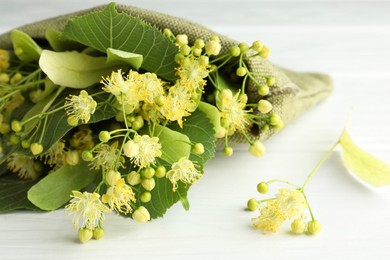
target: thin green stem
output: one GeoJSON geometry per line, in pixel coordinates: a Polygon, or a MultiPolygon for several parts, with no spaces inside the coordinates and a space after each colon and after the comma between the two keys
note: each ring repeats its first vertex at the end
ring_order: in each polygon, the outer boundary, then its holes
{"type": "Polygon", "coordinates": [[[293,183],[286,181],[278,179],[276,179],[268,181],[265,183],[270,184],[275,182],[284,183],[294,187],[298,189],[301,189],[301,187],[293,183]]]}
{"type": "Polygon", "coordinates": [[[330,156],[336,147],[339,143],[339,141],[337,141],[331,148],[322,158],[319,162],[311,172],[308,176],[304,183],[302,187],[302,191],[303,191],[314,175],[321,166],[330,156]]]}
{"type": "Polygon", "coordinates": [[[314,215],[311,208],[307,198],[303,190],[304,189],[300,189],[300,190],[302,193],[306,201],[307,206],[311,217],[313,221],[314,219],[315,221],[314,215]]]}

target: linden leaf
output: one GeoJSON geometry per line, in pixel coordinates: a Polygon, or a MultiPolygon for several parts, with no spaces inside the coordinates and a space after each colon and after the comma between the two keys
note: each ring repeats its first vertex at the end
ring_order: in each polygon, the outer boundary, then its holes
{"type": "Polygon", "coordinates": [[[156,125],[155,132],[159,138],[159,142],[161,143],[162,149],[161,147],[162,154],[161,159],[168,163],[172,164],[180,159],[180,158],[189,156],[191,151],[190,139],[186,135],[162,126],[156,125]]]}
{"type": "Polygon", "coordinates": [[[137,70],[140,68],[143,61],[143,56],[139,54],[118,50],[112,48],[108,48],[107,51],[107,64],[118,64],[118,62],[122,62],[129,65],[133,68],[137,70]]]}
{"type": "Polygon", "coordinates": [[[8,212],[19,209],[39,209],[27,199],[27,191],[37,182],[30,180],[22,180],[10,177],[0,178],[0,213],[8,212]]]}
{"type": "Polygon", "coordinates": [[[35,61],[39,60],[40,55],[42,51],[42,50],[37,44],[30,36],[23,32],[18,30],[13,30],[10,34],[15,54],[19,59],[25,62],[35,61]]]}
{"type": "Polygon", "coordinates": [[[44,49],[39,60],[39,64],[44,73],[57,85],[79,89],[85,88],[99,82],[102,78],[118,68],[118,64],[106,65],[106,57],[93,57],[83,53],[73,52],[55,52],[44,49]]]}
{"type": "Polygon", "coordinates": [[[155,73],[160,77],[167,80],[172,81],[176,81],[175,70],[175,62],[174,58],[178,51],[177,46],[161,33],[159,29],[144,22],[137,18],[124,13],[118,13],[115,8],[115,3],[110,3],[103,10],[91,13],[87,15],[70,19],[63,32],[63,36],[67,38],[98,50],[104,53],[110,48],[143,55],[143,59],[142,68],[147,71],[155,73]]]}
{"type": "Polygon", "coordinates": [[[204,113],[205,113],[208,118],[213,125],[213,128],[215,132],[216,135],[217,133],[217,131],[221,128],[220,121],[220,113],[218,109],[214,106],[205,102],[200,102],[198,106],[198,109],[204,113]]]}
{"type": "Polygon", "coordinates": [[[90,183],[93,182],[98,175],[98,171],[91,171],[86,164],[82,162],[75,166],[71,166],[67,165],[49,174],[32,187],[27,194],[28,199],[36,206],[43,210],[56,210],[70,200],[70,196],[73,190],[79,190],[85,187],[90,183]]]}
{"type": "Polygon", "coordinates": [[[380,187],[390,184],[390,165],[375,157],[356,145],[345,128],[339,141],[342,148],[342,155],[345,166],[352,172],[361,179],[366,182],[374,186],[380,187]]]}
{"type": "Polygon", "coordinates": [[[79,43],[66,39],[62,36],[62,32],[60,32],[60,31],[50,28],[45,32],[45,37],[54,51],[61,51],[76,50],[80,51],[85,47],[79,43]]]}

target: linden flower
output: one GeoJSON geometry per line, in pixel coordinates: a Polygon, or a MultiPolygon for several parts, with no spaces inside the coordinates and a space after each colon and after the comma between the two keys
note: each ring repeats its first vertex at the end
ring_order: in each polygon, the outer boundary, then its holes
{"type": "Polygon", "coordinates": [[[107,77],[102,79],[100,83],[104,85],[103,90],[116,96],[120,95],[121,93],[125,93],[129,90],[129,85],[125,78],[124,79],[123,74],[121,70],[117,70],[119,71],[113,71],[110,76],[107,77]]]}
{"type": "Polygon", "coordinates": [[[39,171],[36,166],[37,166],[33,158],[22,154],[12,154],[7,160],[7,166],[12,172],[17,173],[18,177],[22,179],[30,179],[34,180],[38,178],[39,176],[39,171]]]}
{"type": "Polygon", "coordinates": [[[304,210],[307,206],[306,200],[303,194],[300,190],[284,189],[279,189],[279,193],[277,194],[274,199],[267,201],[267,205],[260,210],[260,217],[252,219],[254,227],[265,231],[269,231],[276,232],[283,222],[288,219],[293,219],[297,217],[302,215],[304,210]]]}
{"type": "Polygon", "coordinates": [[[277,201],[275,200],[270,200],[272,201],[268,201],[266,207],[262,208],[260,211],[260,216],[252,219],[253,226],[257,229],[261,229],[265,231],[269,231],[276,232],[286,219],[284,212],[280,211],[280,209],[277,201]]]}
{"type": "Polygon", "coordinates": [[[179,67],[177,71],[177,74],[185,84],[187,86],[193,91],[197,89],[199,87],[203,87],[206,83],[207,82],[203,79],[208,76],[208,69],[207,65],[203,64],[202,64],[197,60],[193,58],[192,59],[188,59],[188,62],[179,67]]]}
{"type": "Polygon", "coordinates": [[[250,123],[250,120],[247,113],[250,111],[244,110],[246,106],[247,98],[246,94],[240,94],[240,91],[233,96],[230,90],[227,89],[217,94],[217,98],[219,101],[216,106],[220,109],[221,119],[228,130],[229,135],[233,134],[236,131],[244,132],[250,123]]]}
{"type": "Polygon", "coordinates": [[[133,163],[141,168],[147,167],[151,164],[155,163],[156,157],[160,157],[162,154],[161,149],[161,145],[158,137],[151,137],[147,135],[136,135],[133,140],[128,141],[125,145],[123,150],[125,155],[131,158],[133,163]]]}
{"type": "Polygon", "coordinates": [[[118,147],[118,142],[116,142],[111,145],[105,144],[101,144],[94,152],[94,156],[89,166],[92,169],[97,169],[102,168],[103,171],[107,172],[114,169],[118,158],[120,155],[118,147]]]}
{"type": "Polygon", "coordinates": [[[104,213],[109,212],[109,208],[103,204],[100,200],[100,194],[96,193],[73,191],[72,199],[71,199],[69,204],[65,208],[69,211],[69,215],[73,215],[73,219],[72,221],[75,227],[82,228],[87,228],[93,230],[101,225],[101,224],[105,219],[104,213]]]}
{"type": "Polygon", "coordinates": [[[126,214],[132,212],[131,203],[136,201],[134,192],[133,191],[129,185],[125,184],[125,180],[122,178],[116,182],[116,184],[108,188],[106,194],[105,193],[102,197],[102,201],[107,204],[109,205],[111,210],[114,210],[120,213],[126,214]]]}
{"type": "Polygon", "coordinates": [[[279,194],[276,195],[277,201],[279,205],[280,210],[283,211],[287,218],[292,219],[302,214],[302,213],[307,206],[307,203],[302,192],[299,190],[283,189],[279,189],[279,194]]]}
{"type": "Polygon", "coordinates": [[[153,104],[155,99],[159,96],[164,94],[164,91],[162,86],[162,82],[159,78],[158,79],[156,74],[147,72],[149,73],[142,74],[140,85],[137,92],[138,98],[141,101],[143,101],[149,104],[153,104]]]}
{"type": "Polygon", "coordinates": [[[94,113],[97,106],[97,102],[90,96],[89,96],[87,91],[83,90],[82,90],[78,96],[74,95],[71,95],[71,97],[66,98],[65,104],[64,106],[68,116],[69,116],[69,120],[68,121],[76,122],[77,123],[80,119],[83,123],[87,123],[90,119],[91,115],[94,113]]]}
{"type": "Polygon", "coordinates": [[[183,128],[183,117],[190,115],[189,111],[192,111],[194,107],[194,101],[191,99],[192,97],[191,93],[182,85],[177,84],[170,88],[168,95],[165,99],[164,103],[160,109],[161,114],[167,119],[171,121],[177,121],[180,127],[183,128]]]}
{"type": "Polygon", "coordinates": [[[179,161],[174,163],[171,168],[166,174],[166,176],[170,181],[173,185],[173,191],[176,191],[178,187],[177,182],[180,181],[184,183],[192,184],[194,183],[202,176],[196,168],[192,161],[186,158],[187,157],[183,157],[179,159],[179,161]]]}
{"type": "Polygon", "coordinates": [[[50,165],[51,167],[55,166],[55,168],[58,168],[66,164],[66,160],[65,145],[63,141],[58,141],[42,155],[39,157],[44,158],[44,163],[50,165]]]}

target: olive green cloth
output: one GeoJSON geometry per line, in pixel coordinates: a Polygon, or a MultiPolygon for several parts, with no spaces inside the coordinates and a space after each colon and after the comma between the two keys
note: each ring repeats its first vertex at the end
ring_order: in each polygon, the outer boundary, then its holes
{"type": "MultiPolygon", "coordinates": [[[[314,105],[329,95],[332,90],[332,83],[330,77],[322,74],[302,73],[295,72],[274,66],[268,61],[257,56],[246,63],[251,71],[263,75],[275,77],[276,83],[270,89],[270,94],[266,97],[274,106],[273,112],[278,113],[286,125],[289,122],[302,112],[314,105]]],[[[175,34],[187,34],[190,41],[200,38],[207,40],[213,35],[219,35],[222,47],[222,53],[227,52],[230,46],[237,44],[237,42],[197,24],[184,19],[152,11],[124,5],[116,5],[118,12],[124,12],[137,17],[161,29],[168,28],[175,34]]],[[[62,30],[69,19],[78,16],[103,9],[106,6],[99,6],[94,8],[45,20],[23,26],[17,29],[24,31],[32,37],[38,39],[44,38],[45,32],[48,28],[53,28],[58,30],[62,30]]],[[[260,98],[257,93],[257,88],[250,80],[246,89],[250,102],[257,102],[260,98]]],[[[263,140],[267,139],[275,133],[272,129],[271,131],[264,133],[253,131],[249,133],[252,138],[263,140]]],[[[0,36],[0,48],[7,49],[12,47],[10,40],[9,32],[0,36]]],[[[245,140],[242,135],[236,135],[231,138],[231,142],[241,142],[245,140]]],[[[258,81],[264,81],[261,77],[258,81]]]]}

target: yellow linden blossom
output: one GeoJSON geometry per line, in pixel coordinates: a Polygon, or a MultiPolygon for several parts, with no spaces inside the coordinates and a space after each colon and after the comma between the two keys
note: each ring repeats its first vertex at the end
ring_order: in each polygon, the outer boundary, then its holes
{"type": "Polygon", "coordinates": [[[21,93],[20,92],[16,92],[18,93],[13,94],[11,98],[4,104],[4,110],[6,113],[10,113],[19,107],[23,104],[25,99],[21,93]]]}
{"type": "Polygon", "coordinates": [[[0,49],[0,69],[6,69],[8,68],[10,64],[9,63],[9,55],[8,51],[4,50],[5,49],[0,49]]]}
{"type": "Polygon", "coordinates": [[[301,215],[304,210],[307,206],[307,203],[302,192],[298,190],[286,189],[279,189],[279,194],[276,195],[277,200],[280,210],[284,212],[284,213],[288,219],[292,219],[296,217],[301,215]]]}
{"type": "Polygon", "coordinates": [[[167,119],[171,121],[177,121],[180,127],[183,128],[183,118],[190,115],[189,111],[192,111],[194,107],[194,101],[192,100],[192,96],[190,92],[186,88],[181,85],[175,85],[169,89],[169,92],[163,104],[160,109],[161,114],[167,119]]]}
{"type": "Polygon", "coordinates": [[[268,201],[266,207],[262,208],[260,211],[260,216],[251,220],[253,224],[256,229],[261,229],[265,231],[269,231],[276,232],[286,219],[286,217],[284,213],[280,211],[280,209],[277,201],[275,200],[270,200],[272,201],[268,201]]]}
{"type": "Polygon", "coordinates": [[[189,87],[189,90],[195,91],[196,90],[200,87],[202,88],[206,83],[206,82],[207,81],[203,79],[205,78],[209,75],[208,66],[207,64],[203,64],[193,57],[186,59],[186,62],[183,62],[182,66],[180,66],[177,70],[177,74],[181,79],[185,86],[189,87]]]}
{"type": "Polygon", "coordinates": [[[52,167],[58,168],[66,164],[66,159],[65,146],[64,141],[61,140],[52,145],[52,147],[47,150],[44,154],[39,157],[44,158],[44,163],[47,164],[52,167]]]}
{"type": "Polygon", "coordinates": [[[163,83],[157,76],[156,74],[147,72],[147,73],[141,75],[140,80],[140,84],[138,88],[137,95],[139,100],[149,104],[153,104],[155,102],[155,98],[164,94],[163,83]]]}
{"type": "Polygon", "coordinates": [[[109,205],[111,210],[114,210],[120,213],[126,214],[132,212],[132,210],[131,203],[136,201],[134,192],[133,191],[129,185],[125,184],[125,180],[122,178],[117,181],[115,185],[111,186],[108,188],[106,194],[105,193],[102,197],[102,201],[107,204],[109,205]]]}
{"type": "Polygon", "coordinates": [[[173,185],[173,191],[176,191],[178,187],[177,182],[180,181],[184,183],[192,184],[194,183],[202,176],[196,168],[192,161],[186,158],[187,157],[183,157],[179,159],[179,161],[174,163],[171,168],[166,174],[166,176],[170,181],[173,185]]]}
{"type": "Polygon", "coordinates": [[[37,170],[36,163],[33,158],[22,154],[12,154],[7,160],[7,166],[12,172],[17,173],[18,177],[22,179],[30,179],[34,180],[38,178],[40,174],[41,173],[37,170]]]}
{"type": "Polygon", "coordinates": [[[130,86],[129,85],[126,78],[123,77],[123,74],[121,70],[117,70],[119,71],[113,71],[110,76],[107,77],[102,79],[101,82],[104,86],[102,89],[106,92],[113,94],[114,96],[118,96],[122,93],[127,93],[128,90],[130,86]]]}
{"type": "Polygon", "coordinates": [[[267,202],[266,206],[260,209],[260,216],[256,218],[252,219],[253,224],[255,228],[264,230],[265,231],[269,231],[276,232],[283,222],[289,219],[293,219],[302,215],[304,210],[307,208],[307,203],[305,198],[303,194],[300,190],[284,189],[279,189],[279,193],[275,197],[275,198],[268,201],[267,202]]]}
{"type": "Polygon", "coordinates": [[[98,193],[94,193],[74,191],[73,192],[72,198],[69,203],[65,208],[69,211],[69,215],[73,215],[73,223],[75,227],[82,228],[87,228],[93,230],[101,225],[101,224],[105,219],[104,213],[109,212],[109,208],[103,204],[100,200],[100,196],[98,193]]]}
{"type": "Polygon", "coordinates": [[[90,96],[89,96],[87,91],[83,90],[82,90],[78,96],[74,95],[69,96],[71,97],[66,98],[65,104],[64,106],[68,116],[71,120],[77,123],[80,119],[83,123],[87,123],[90,119],[91,115],[94,113],[97,106],[97,102],[90,96]]]}
{"type": "Polygon", "coordinates": [[[147,167],[155,163],[156,157],[160,157],[162,154],[161,149],[161,145],[158,137],[151,137],[148,135],[136,135],[132,140],[128,142],[131,145],[124,147],[124,154],[129,157],[131,157],[131,160],[133,163],[141,168],[147,167]],[[126,152],[127,149],[131,150],[131,152],[126,152]],[[136,152],[135,148],[136,146],[136,152]]]}
{"type": "MultiPolygon", "coordinates": [[[[118,148],[118,142],[116,142],[111,145],[105,144],[103,144],[99,145],[94,152],[94,156],[89,166],[92,169],[97,169],[101,168],[104,172],[107,172],[114,169],[120,152],[118,148]]],[[[120,159],[119,164],[123,161],[120,159]]]]}
{"type": "Polygon", "coordinates": [[[244,110],[246,106],[247,100],[248,99],[246,94],[240,94],[240,92],[236,93],[234,96],[230,90],[226,89],[216,95],[218,100],[219,98],[219,102],[217,102],[217,106],[220,111],[221,119],[223,123],[223,126],[227,128],[229,136],[231,135],[236,131],[244,132],[249,125],[250,124],[250,120],[248,116],[248,110],[244,110]]]}

